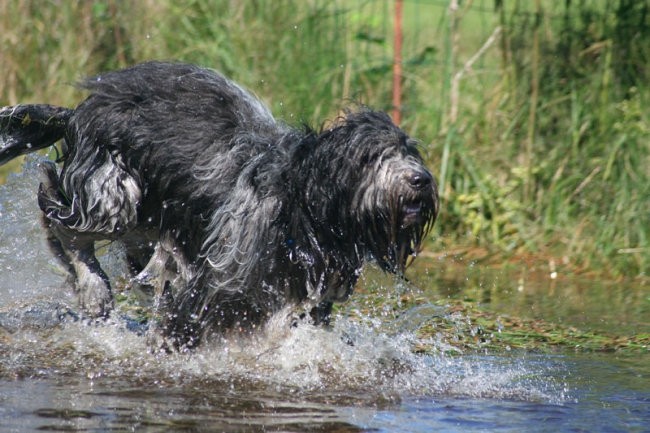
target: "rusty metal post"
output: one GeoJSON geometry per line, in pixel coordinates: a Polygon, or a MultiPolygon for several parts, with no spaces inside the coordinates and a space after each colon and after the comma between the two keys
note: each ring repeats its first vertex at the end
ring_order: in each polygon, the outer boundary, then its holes
{"type": "Polygon", "coordinates": [[[395,0],[394,23],[394,42],[393,65],[393,77],[392,100],[392,104],[393,108],[392,117],[395,124],[399,125],[401,121],[401,116],[402,104],[401,100],[402,92],[402,43],[403,39],[402,28],[402,14],[403,0],[395,0]]]}

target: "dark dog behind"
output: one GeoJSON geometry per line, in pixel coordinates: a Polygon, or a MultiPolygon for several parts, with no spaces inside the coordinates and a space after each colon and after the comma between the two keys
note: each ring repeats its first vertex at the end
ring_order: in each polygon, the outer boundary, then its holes
{"type": "Polygon", "coordinates": [[[106,317],[114,305],[109,282],[94,256],[94,243],[99,240],[122,240],[133,272],[133,283],[154,288],[164,333],[178,346],[194,346],[206,332],[230,329],[251,329],[287,305],[295,305],[294,314],[309,314],[314,323],[327,323],[333,302],[348,298],[366,260],[374,259],[385,271],[402,274],[409,256],[416,252],[436,217],[438,206],[437,188],[413,141],[384,114],[365,109],[348,112],[323,131],[293,129],[277,121],[260,101],[234,83],[213,71],[185,64],[151,62],[92,78],[81,84],[92,94],[75,109],[38,105],[21,105],[0,109],[0,163],[62,140],[59,172],[54,163],[43,163],[45,178],[37,194],[51,248],[70,272],[83,310],[92,317],[106,317]]]}

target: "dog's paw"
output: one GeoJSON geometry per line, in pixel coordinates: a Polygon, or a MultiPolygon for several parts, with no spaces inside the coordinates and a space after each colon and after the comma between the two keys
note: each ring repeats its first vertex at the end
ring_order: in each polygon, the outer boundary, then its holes
{"type": "Polygon", "coordinates": [[[77,286],[80,307],[86,315],[92,318],[107,318],[113,307],[113,299],[110,287],[106,281],[99,275],[93,273],[89,273],[78,279],[77,286]]]}

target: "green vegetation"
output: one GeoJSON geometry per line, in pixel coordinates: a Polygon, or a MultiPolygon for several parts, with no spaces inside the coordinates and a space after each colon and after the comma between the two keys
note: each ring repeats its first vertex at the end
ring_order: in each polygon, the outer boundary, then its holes
{"type": "MultiPolygon", "coordinates": [[[[458,10],[448,7],[456,2],[404,0],[404,88],[403,127],[420,140],[426,156],[440,183],[444,207],[428,251],[471,250],[478,258],[535,255],[571,268],[616,276],[647,276],[650,269],[650,125],[648,114],[648,62],[650,55],[650,6],[648,0],[584,1],[535,0],[461,1],[458,10]]],[[[184,60],[219,69],[258,93],[278,116],[293,124],[318,122],[335,117],[339,109],[354,100],[390,111],[392,44],[392,3],[376,0],[360,1],[258,1],[198,0],[50,2],[19,0],[0,3],[0,105],[34,102],[75,105],[84,95],[69,84],[84,76],[154,58],[184,60]]]]}
{"type": "Polygon", "coordinates": [[[425,297],[402,296],[400,308],[395,310],[397,319],[419,304],[428,306],[428,308],[438,307],[438,314],[432,315],[415,329],[416,338],[412,349],[417,352],[427,352],[443,351],[452,353],[468,351],[491,350],[499,352],[513,350],[522,350],[547,352],[567,350],[582,352],[591,352],[648,353],[650,349],[650,333],[628,335],[581,329],[541,320],[526,319],[492,312],[482,309],[474,302],[444,300],[429,304],[425,297]]]}
{"type": "MultiPolygon", "coordinates": [[[[491,283],[471,276],[460,283],[463,287],[444,295],[444,287],[454,282],[444,278],[433,277],[424,291],[404,282],[397,281],[369,267],[365,272],[354,296],[346,303],[336,305],[336,312],[341,316],[367,324],[386,333],[413,332],[412,351],[420,353],[436,353],[443,352],[453,354],[481,351],[503,352],[513,350],[544,352],[615,352],[623,354],[650,354],[650,331],[644,323],[650,304],[650,300],[640,289],[636,294],[627,292],[628,300],[617,299],[610,302],[612,314],[620,314],[628,305],[630,298],[636,298],[638,313],[618,317],[616,322],[625,322],[624,316],[630,318],[623,326],[594,324],[603,319],[597,305],[582,305],[579,298],[573,298],[571,283],[564,282],[552,297],[555,304],[570,304],[568,310],[577,307],[578,315],[589,316],[588,320],[572,320],[570,310],[546,320],[535,316],[532,306],[549,299],[550,293],[536,293],[530,289],[509,296],[528,305],[506,307],[499,302],[497,293],[492,293],[493,299],[485,296],[492,288],[478,286],[491,283]],[[479,295],[484,299],[477,299],[471,295],[479,295]]],[[[493,289],[508,297],[503,283],[493,289]]],[[[595,295],[607,288],[595,288],[595,295]]],[[[418,281],[415,286],[423,287],[418,281]]]]}

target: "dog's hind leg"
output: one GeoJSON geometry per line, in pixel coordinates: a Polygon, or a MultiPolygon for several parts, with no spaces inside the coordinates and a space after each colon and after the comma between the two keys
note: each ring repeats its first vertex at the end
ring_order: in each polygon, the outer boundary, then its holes
{"type": "Polygon", "coordinates": [[[156,243],[147,265],[132,279],[132,283],[149,286],[153,288],[154,319],[159,323],[165,322],[167,315],[171,314],[171,307],[174,298],[178,293],[180,289],[186,286],[194,274],[193,266],[189,264],[182,254],[174,247],[174,243],[168,238],[164,236],[156,243]]]}
{"type": "Polygon", "coordinates": [[[132,284],[142,287],[149,287],[153,293],[153,320],[154,326],[158,326],[163,316],[167,313],[168,302],[171,298],[171,282],[175,277],[169,269],[171,265],[171,256],[165,251],[160,242],[156,244],[148,262],[141,270],[138,274],[131,279],[132,284]]]}
{"type": "Polygon", "coordinates": [[[55,166],[46,162],[43,166],[47,178],[41,185],[39,191],[39,205],[45,214],[43,220],[48,233],[48,241],[52,250],[73,277],[81,308],[92,318],[107,317],[113,306],[113,299],[108,277],[101,268],[95,255],[94,242],[107,237],[94,233],[85,233],[66,226],[61,220],[54,218],[47,211],[66,207],[66,201],[58,187],[58,178],[55,166]]]}

